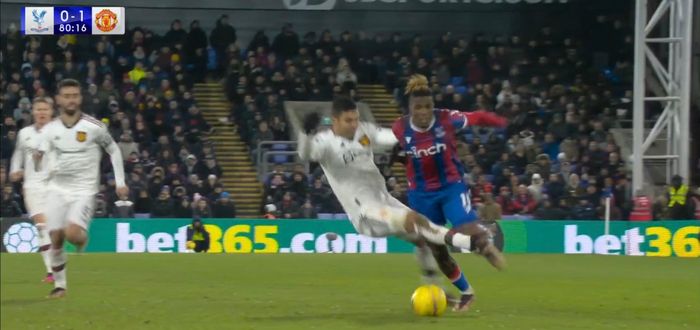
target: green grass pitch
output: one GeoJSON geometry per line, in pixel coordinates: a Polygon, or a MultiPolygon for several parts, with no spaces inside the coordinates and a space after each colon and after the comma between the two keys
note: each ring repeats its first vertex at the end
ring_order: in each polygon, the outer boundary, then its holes
{"type": "Polygon", "coordinates": [[[69,290],[67,298],[49,301],[45,298],[51,287],[40,282],[43,274],[39,255],[1,254],[0,328],[4,330],[21,329],[391,329],[700,329],[700,259],[658,258],[610,256],[509,255],[509,270],[500,273],[490,268],[484,260],[472,255],[458,255],[458,260],[477,291],[477,300],[469,313],[448,313],[438,318],[413,316],[409,304],[410,294],[420,282],[414,256],[407,254],[381,255],[286,255],[104,254],[70,255],[68,267],[69,290]]]}

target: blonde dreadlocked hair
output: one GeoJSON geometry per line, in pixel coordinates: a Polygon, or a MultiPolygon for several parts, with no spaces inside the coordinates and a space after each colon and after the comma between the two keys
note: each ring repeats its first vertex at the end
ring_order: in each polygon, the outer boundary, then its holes
{"type": "Polygon", "coordinates": [[[429,86],[429,82],[427,78],[423,75],[419,74],[413,74],[407,83],[406,88],[405,94],[411,96],[415,97],[428,96],[432,96],[431,90],[429,86]]]}

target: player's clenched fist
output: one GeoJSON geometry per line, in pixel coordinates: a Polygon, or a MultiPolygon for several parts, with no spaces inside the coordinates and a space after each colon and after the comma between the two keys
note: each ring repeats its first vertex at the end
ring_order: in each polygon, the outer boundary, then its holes
{"type": "Polygon", "coordinates": [[[23,177],[23,171],[19,170],[21,171],[18,171],[10,173],[10,179],[12,182],[16,182],[20,181],[23,177]]]}
{"type": "Polygon", "coordinates": [[[127,197],[128,199],[129,193],[129,188],[126,186],[116,187],[116,192],[119,198],[120,197],[127,197]]]}
{"type": "Polygon", "coordinates": [[[320,123],[320,116],[316,113],[310,113],[304,117],[303,126],[304,130],[306,134],[310,134],[315,131],[320,123]]]}

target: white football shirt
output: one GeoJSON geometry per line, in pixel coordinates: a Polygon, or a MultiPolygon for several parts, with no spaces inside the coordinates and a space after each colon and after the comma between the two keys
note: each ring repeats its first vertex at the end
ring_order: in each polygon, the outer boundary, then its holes
{"type": "Polygon", "coordinates": [[[10,174],[22,170],[24,179],[23,186],[24,189],[38,189],[45,188],[48,181],[48,172],[40,170],[46,168],[49,158],[43,157],[39,164],[35,164],[34,157],[34,153],[38,151],[41,141],[42,143],[45,127],[41,129],[37,129],[35,125],[31,125],[24,128],[19,131],[15,148],[12,156],[11,163],[10,174]]]}
{"type": "Polygon", "coordinates": [[[124,186],[124,176],[123,161],[118,147],[109,133],[106,125],[92,117],[84,114],[72,127],[66,127],[59,117],[46,125],[45,130],[44,140],[39,149],[49,156],[49,188],[56,189],[78,196],[95,195],[98,191],[100,180],[100,164],[102,156],[102,149],[107,150],[111,157],[117,187],[124,186]]]}
{"type": "Polygon", "coordinates": [[[374,150],[393,147],[398,141],[390,129],[382,128],[370,123],[362,122],[359,126],[352,141],[334,134],[331,130],[327,130],[310,137],[303,133],[299,133],[299,147],[298,152],[302,160],[318,161],[324,171],[330,185],[342,206],[348,214],[357,214],[359,210],[355,200],[359,191],[367,189],[375,191],[386,191],[385,179],[374,162],[374,150]]]}

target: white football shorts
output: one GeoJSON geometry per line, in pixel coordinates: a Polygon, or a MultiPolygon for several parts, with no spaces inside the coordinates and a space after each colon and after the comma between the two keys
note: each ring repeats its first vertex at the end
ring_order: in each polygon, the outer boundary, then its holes
{"type": "Polygon", "coordinates": [[[49,193],[50,198],[47,199],[45,211],[47,219],[47,227],[49,231],[63,229],[67,228],[69,224],[74,224],[79,226],[86,230],[88,229],[95,209],[95,195],[73,195],[63,192],[52,190],[49,193]]]}

